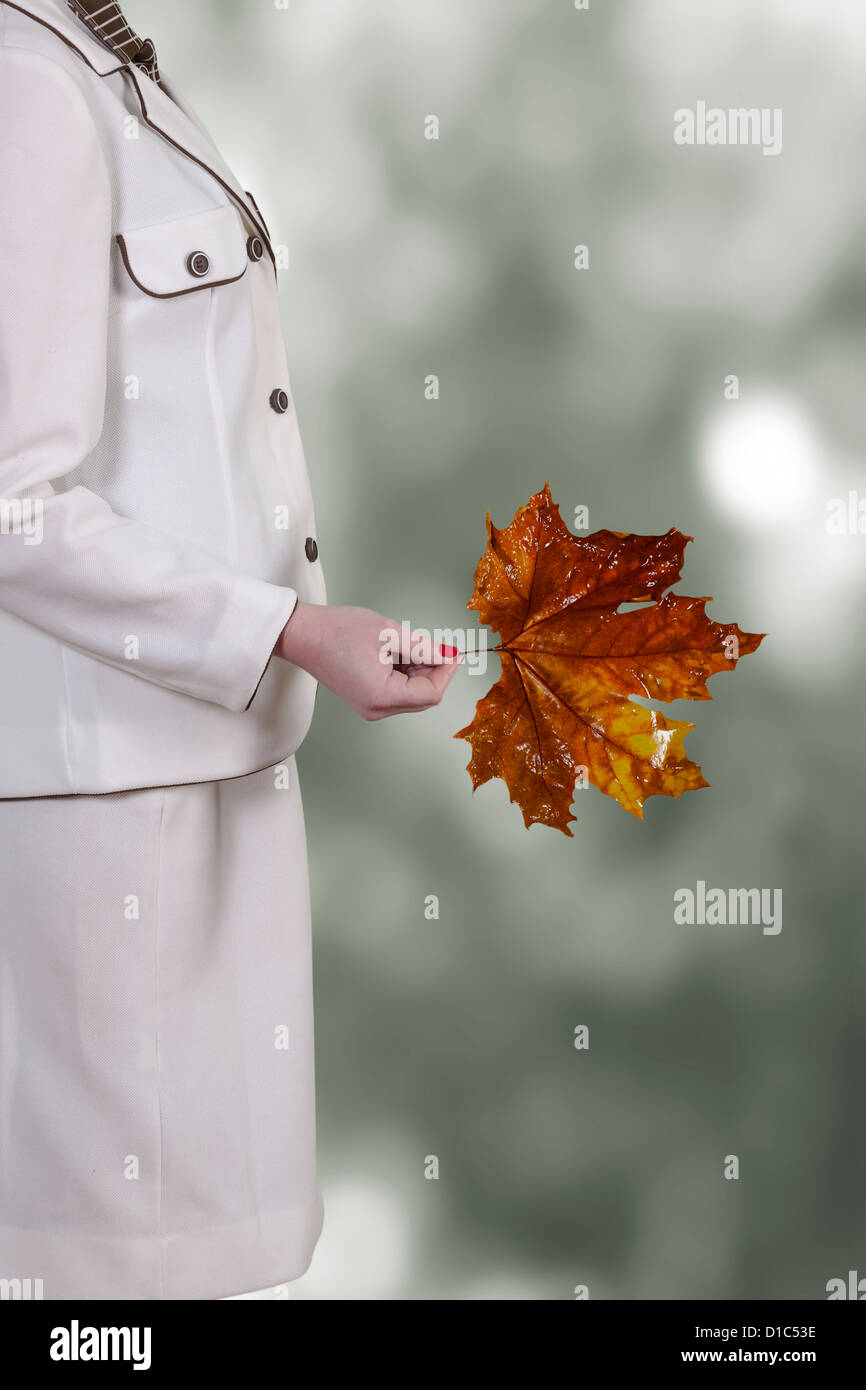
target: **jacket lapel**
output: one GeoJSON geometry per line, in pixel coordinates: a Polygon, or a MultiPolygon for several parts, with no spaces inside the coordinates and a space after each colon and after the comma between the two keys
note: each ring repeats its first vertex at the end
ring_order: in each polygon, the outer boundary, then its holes
{"type": "Polygon", "coordinates": [[[145,123],[175,147],[208,171],[243,209],[263,240],[273,261],[274,255],[270,240],[260,215],[235,175],[224,160],[199,119],[177,94],[168,76],[160,69],[163,86],[156,83],[143,71],[133,65],[128,65],[123,71],[136,90],[145,123]]]}

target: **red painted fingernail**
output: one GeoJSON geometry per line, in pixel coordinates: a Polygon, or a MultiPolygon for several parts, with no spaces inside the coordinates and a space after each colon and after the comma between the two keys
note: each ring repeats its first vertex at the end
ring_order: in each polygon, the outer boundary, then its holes
{"type": "Polygon", "coordinates": [[[458,651],[458,647],[450,646],[440,645],[440,655],[451,658],[457,655],[458,651]]]}

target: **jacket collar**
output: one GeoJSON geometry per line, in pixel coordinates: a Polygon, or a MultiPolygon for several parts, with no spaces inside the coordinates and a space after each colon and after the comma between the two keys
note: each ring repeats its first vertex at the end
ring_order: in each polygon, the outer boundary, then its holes
{"type": "Polygon", "coordinates": [[[0,4],[25,14],[52,31],[101,77],[121,71],[134,87],[145,124],[212,175],[242,209],[258,231],[273,261],[274,256],[269,237],[257,209],[193,113],[178,96],[165,72],[161,72],[162,86],[152,81],[145,71],[123,60],[92,34],[83,23],[76,20],[64,0],[0,0],[0,4]]]}
{"type": "Polygon", "coordinates": [[[76,21],[64,0],[0,0],[0,2],[29,16],[54,32],[71,48],[76,50],[81,58],[98,74],[104,76],[122,69],[125,65],[120,56],[98,39],[83,24],[76,21]]]}

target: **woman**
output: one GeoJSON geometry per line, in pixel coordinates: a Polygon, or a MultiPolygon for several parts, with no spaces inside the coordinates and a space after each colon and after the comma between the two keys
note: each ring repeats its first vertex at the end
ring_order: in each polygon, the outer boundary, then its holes
{"type": "Polygon", "coordinates": [[[0,870],[4,891],[0,940],[0,1279],[40,1280],[44,1298],[218,1298],[290,1280],[306,1270],[323,1222],[316,1176],[310,921],[303,815],[294,754],[308,730],[319,680],[368,720],[436,705],[456,668],[454,649],[400,651],[394,623],[367,609],[327,606],[306,464],[291,395],[278,309],[275,254],[257,202],[224,163],[202,125],[160,72],[152,43],[135,35],[116,6],[95,0],[0,0],[0,614],[2,762],[0,769],[0,870]]]}

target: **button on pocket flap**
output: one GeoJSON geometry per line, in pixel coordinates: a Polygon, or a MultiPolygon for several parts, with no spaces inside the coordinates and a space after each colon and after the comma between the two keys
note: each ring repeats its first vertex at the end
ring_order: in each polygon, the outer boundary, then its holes
{"type": "Polygon", "coordinates": [[[146,293],[157,298],[169,298],[239,279],[247,270],[248,260],[245,237],[241,222],[234,207],[224,205],[195,215],[143,227],[116,236],[126,270],[137,286],[146,293]]]}

